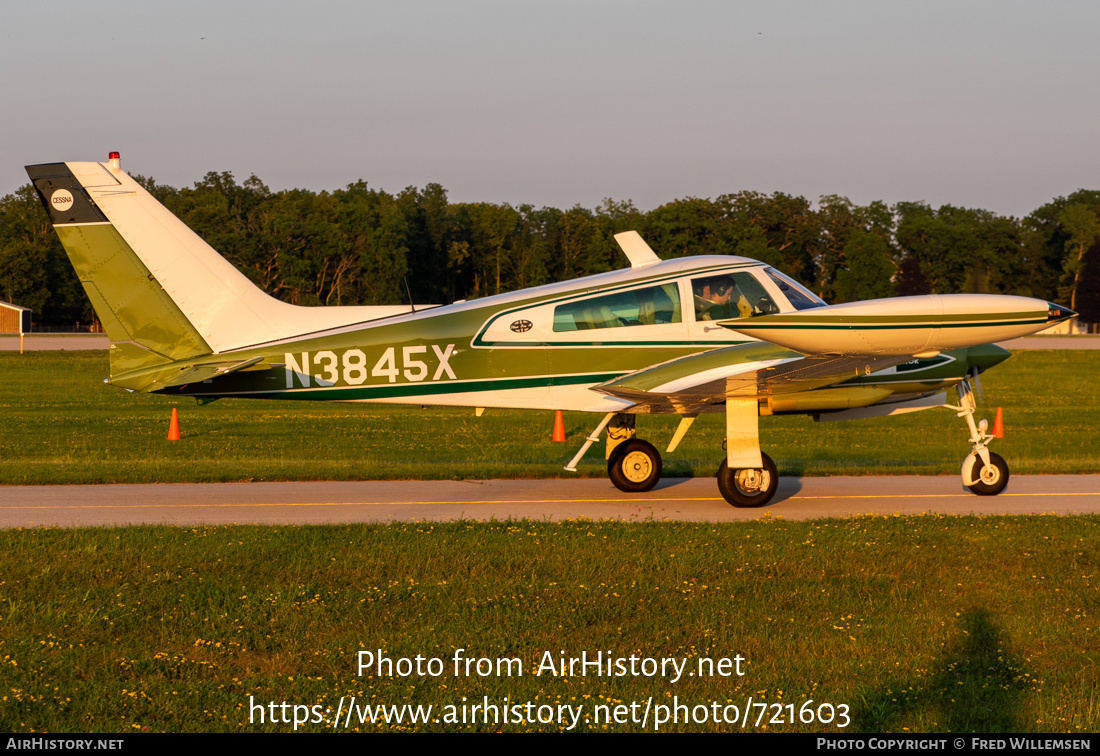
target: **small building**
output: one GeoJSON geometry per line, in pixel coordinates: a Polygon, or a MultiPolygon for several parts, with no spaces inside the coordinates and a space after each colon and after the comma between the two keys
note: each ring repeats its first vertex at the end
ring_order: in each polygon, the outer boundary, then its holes
{"type": "Polygon", "coordinates": [[[0,301],[0,333],[13,334],[26,333],[30,332],[32,311],[28,308],[0,301]]]}

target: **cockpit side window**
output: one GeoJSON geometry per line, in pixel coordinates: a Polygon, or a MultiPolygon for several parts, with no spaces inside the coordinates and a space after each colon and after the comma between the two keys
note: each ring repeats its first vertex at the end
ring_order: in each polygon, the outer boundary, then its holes
{"type": "Polygon", "coordinates": [[[711,321],[753,317],[759,315],[777,313],[779,309],[758,280],[751,273],[737,272],[692,279],[692,289],[694,297],[695,315],[697,321],[711,321]]]}
{"type": "Polygon", "coordinates": [[[792,306],[798,310],[802,310],[825,306],[825,302],[797,282],[772,268],[765,268],[766,273],[785,295],[792,306]]]}
{"type": "Polygon", "coordinates": [[[679,323],[682,319],[679,294],[675,282],[670,284],[594,297],[562,304],[555,308],[553,327],[554,332],[611,328],[629,326],[679,323]]]}

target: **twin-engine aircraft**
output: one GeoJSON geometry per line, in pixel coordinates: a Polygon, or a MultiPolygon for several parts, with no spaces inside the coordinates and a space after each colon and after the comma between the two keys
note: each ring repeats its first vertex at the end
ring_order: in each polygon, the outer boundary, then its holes
{"type": "Polygon", "coordinates": [[[565,469],[572,471],[605,429],[607,470],[613,485],[626,492],[648,491],[661,479],[662,459],[654,445],[636,436],[636,415],[673,412],[682,418],[665,453],[672,453],[700,412],[726,413],[725,450],[716,478],[723,497],[733,506],[754,507],[769,503],[778,488],[777,466],[759,447],[758,418],[762,415],[808,414],[819,420],[865,418],[947,406],[966,420],[973,449],[962,465],[963,484],[976,494],[994,495],[1004,490],[1010,475],[1004,459],[990,451],[986,420],[976,424],[972,380],[1010,355],[991,343],[1034,333],[1077,314],[1063,307],[1037,299],[995,295],[932,295],[829,305],[786,275],[760,262],[740,257],[706,256],[662,261],[633,230],[615,236],[631,265],[626,269],[445,306],[299,307],[270,298],[121,170],[117,152],[108,161],[31,165],[26,169],[111,341],[109,383],[127,390],[207,399],[230,397],[351,401],[581,411],[603,417],[565,469]],[[946,390],[957,388],[958,405],[948,404],[946,390]]]}

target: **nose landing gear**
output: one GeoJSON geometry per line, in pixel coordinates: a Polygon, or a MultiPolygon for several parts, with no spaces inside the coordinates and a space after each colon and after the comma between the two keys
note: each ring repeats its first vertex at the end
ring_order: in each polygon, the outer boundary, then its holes
{"type": "Polygon", "coordinates": [[[1009,480],[1009,467],[1001,456],[988,450],[988,443],[998,435],[987,433],[988,422],[984,419],[976,423],[974,419],[976,404],[969,380],[965,379],[957,385],[959,406],[944,405],[955,411],[958,417],[964,417],[970,430],[970,440],[973,445],[973,450],[964,460],[962,466],[962,483],[974,494],[986,496],[997,495],[1005,489],[1009,480]]]}

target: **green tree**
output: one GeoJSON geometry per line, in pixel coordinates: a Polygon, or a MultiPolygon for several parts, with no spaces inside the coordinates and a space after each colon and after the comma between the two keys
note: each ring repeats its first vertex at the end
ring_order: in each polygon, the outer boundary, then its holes
{"type": "Polygon", "coordinates": [[[1070,301],[1070,309],[1078,310],[1078,292],[1086,255],[1100,240],[1100,218],[1094,208],[1080,202],[1067,205],[1059,215],[1059,220],[1069,237],[1066,243],[1067,254],[1062,268],[1072,277],[1070,301]]]}
{"type": "Polygon", "coordinates": [[[1019,223],[1014,219],[1001,217],[987,211],[962,208],[946,205],[934,210],[923,203],[900,203],[894,207],[897,220],[895,236],[900,255],[914,259],[935,293],[973,292],[977,293],[998,292],[1018,287],[1022,273],[1012,268],[1020,253],[1021,231],[1019,223]]]}
{"type": "Polygon", "coordinates": [[[845,248],[853,234],[859,232],[873,233],[888,244],[890,256],[894,256],[895,252],[889,241],[893,234],[893,213],[883,202],[874,202],[865,207],[855,205],[846,198],[833,195],[820,198],[817,215],[820,226],[820,242],[817,263],[817,290],[819,295],[828,302],[838,301],[836,286],[837,273],[846,267],[845,248]]]}
{"type": "Polygon", "coordinates": [[[889,244],[879,233],[858,229],[851,233],[844,247],[843,252],[847,267],[839,270],[836,275],[836,291],[839,301],[855,301],[882,298],[892,296],[894,289],[893,279],[895,268],[891,256],[889,244]]]}
{"type": "Polygon", "coordinates": [[[447,299],[448,285],[448,249],[451,242],[452,232],[446,191],[441,185],[432,183],[419,190],[414,187],[408,187],[396,197],[397,205],[405,219],[409,287],[415,303],[442,303],[447,299]]]}
{"type": "Polygon", "coordinates": [[[15,192],[0,199],[0,299],[31,309],[34,323],[55,325],[94,322],[94,315],[89,302],[32,186],[28,183],[15,192]]]}
{"type": "MultiPolygon", "coordinates": [[[[1100,291],[1090,270],[1090,259],[1095,254],[1086,249],[1081,260],[1081,270],[1069,259],[1075,255],[1072,235],[1063,222],[1063,214],[1072,204],[1093,208],[1094,213],[1100,209],[1100,190],[1080,190],[1066,197],[1059,197],[1037,209],[1025,219],[1021,263],[1025,267],[1029,292],[1033,296],[1069,305],[1074,298],[1074,279],[1078,278],[1076,300],[1100,297],[1100,291]]],[[[1082,320],[1089,322],[1100,322],[1100,311],[1087,318],[1082,313],[1082,320]]],[[[1080,212],[1072,211],[1071,216],[1080,212]]]]}
{"type": "Polygon", "coordinates": [[[363,180],[334,193],[337,204],[337,221],[342,237],[338,255],[350,255],[355,262],[353,281],[355,292],[354,301],[348,303],[373,305],[406,303],[407,299],[403,281],[408,269],[407,227],[405,217],[393,196],[381,191],[370,190],[363,180]]]}

